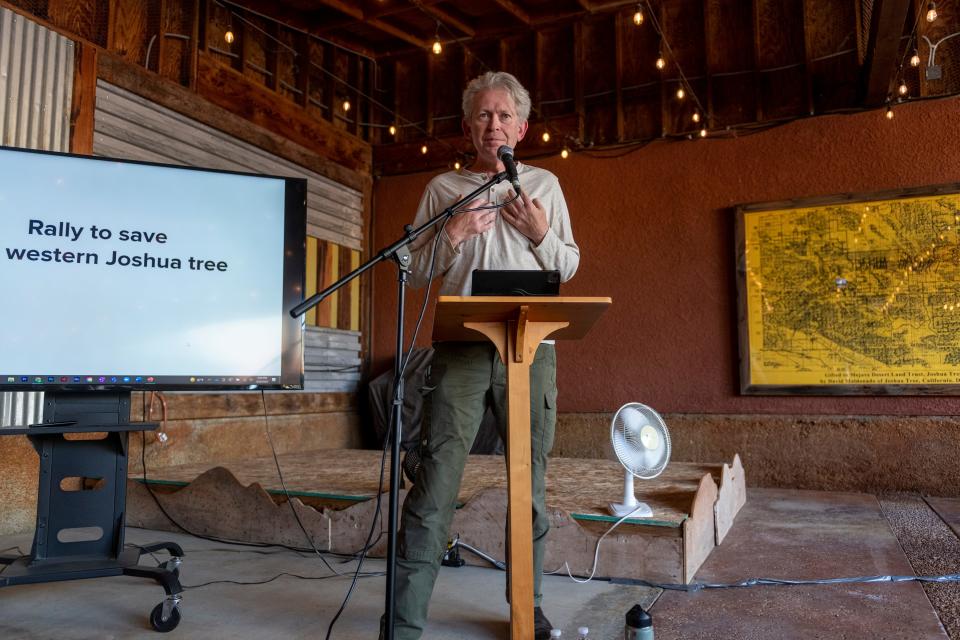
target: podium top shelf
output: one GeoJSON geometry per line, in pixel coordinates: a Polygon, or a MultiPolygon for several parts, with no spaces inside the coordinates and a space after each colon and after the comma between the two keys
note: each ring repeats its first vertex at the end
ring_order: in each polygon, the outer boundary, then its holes
{"type": "Polygon", "coordinates": [[[550,335],[550,339],[579,339],[584,337],[612,302],[610,297],[551,297],[529,296],[507,297],[483,296],[439,296],[435,315],[433,341],[481,341],[486,339],[481,333],[464,327],[464,322],[504,322],[517,319],[521,307],[527,307],[527,322],[570,322],[569,326],[550,335]]]}

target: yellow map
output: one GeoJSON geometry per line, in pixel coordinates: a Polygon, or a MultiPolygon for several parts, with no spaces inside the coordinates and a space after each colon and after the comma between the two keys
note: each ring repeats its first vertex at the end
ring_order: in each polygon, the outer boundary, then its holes
{"type": "Polygon", "coordinates": [[[744,257],[749,351],[750,385],[931,385],[960,384],[960,193],[934,196],[829,205],[806,208],[744,213],[744,257]]]}

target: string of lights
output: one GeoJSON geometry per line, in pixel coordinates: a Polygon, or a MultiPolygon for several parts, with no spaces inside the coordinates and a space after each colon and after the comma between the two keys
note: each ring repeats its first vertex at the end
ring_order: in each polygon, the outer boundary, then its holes
{"type": "MultiPolygon", "coordinates": [[[[431,135],[418,123],[403,117],[396,111],[385,105],[372,96],[313,61],[308,59],[309,64],[330,78],[338,84],[360,96],[376,107],[389,114],[393,122],[388,125],[366,122],[357,122],[361,126],[381,128],[386,126],[391,136],[395,136],[399,127],[410,127],[451,150],[456,151],[455,147],[443,140],[431,135]]],[[[296,58],[300,55],[295,49],[249,20],[239,13],[240,8],[227,0],[215,0],[215,4],[229,12],[231,16],[255,29],[281,49],[285,50],[296,58]]],[[[307,36],[322,42],[331,44],[351,53],[370,60],[376,65],[376,61],[362,54],[305,32],[300,31],[307,36]]],[[[235,35],[229,28],[224,34],[224,39],[227,44],[232,44],[235,40],[235,35]]],[[[340,106],[344,113],[349,112],[352,106],[347,97],[342,101],[340,106]]],[[[421,154],[426,154],[429,150],[424,144],[421,148],[421,154]]],[[[270,17],[260,15],[265,19],[273,21],[270,17]]]]}
{"type": "MultiPolygon", "coordinates": [[[[678,85],[674,95],[678,103],[693,104],[689,120],[699,128],[695,134],[680,132],[672,134],[663,133],[660,138],[677,139],[703,138],[716,134],[723,137],[768,129],[796,119],[792,117],[769,122],[724,126],[704,106],[694,89],[690,78],[685,74],[649,0],[638,0],[631,22],[637,29],[649,23],[660,40],[658,55],[653,64],[661,73],[668,69],[668,59],[678,78],[661,78],[660,83],[674,82],[678,85]]],[[[429,154],[430,144],[437,143],[454,156],[453,168],[459,170],[466,156],[452,144],[426,130],[419,122],[403,117],[400,113],[312,60],[308,60],[309,64],[341,87],[364,99],[370,104],[389,116],[391,123],[361,122],[359,113],[355,121],[358,126],[386,129],[391,136],[396,136],[400,128],[411,128],[426,139],[420,147],[421,155],[429,154]]],[[[593,157],[618,157],[644,147],[657,138],[597,146],[562,130],[534,104],[530,110],[542,126],[541,140],[546,144],[555,138],[562,140],[559,156],[565,159],[575,150],[589,153],[593,157]]],[[[908,63],[915,69],[921,64],[918,48],[918,28],[922,17],[933,23],[938,17],[935,2],[929,2],[925,8],[921,5],[915,17],[912,33],[902,56],[895,82],[897,97],[887,96],[885,117],[892,120],[894,100],[898,103],[912,99],[903,72],[907,54],[913,52],[908,63]]],[[[461,37],[434,12],[429,11],[419,0],[411,0],[412,4],[437,25],[430,50],[437,57],[445,52],[444,43],[459,45],[465,57],[475,60],[483,71],[492,71],[491,67],[470,49],[461,37]]],[[[255,29],[276,46],[297,58],[300,53],[275,36],[243,16],[248,10],[227,0],[214,0],[215,4],[229,12],[231,16],[255,29]]],[[[376,60],[362,53],[295,28],[284,25],[309,37],[369,60],[376,66],[376,60]]],[[[339,105],[343,113],[335,116],[351,122],[346,116],[353,106],[347,97],[339,105]]],[[[228,46],[235,41],[235,35],[229,28],[223,35],[228,46]]],[[[937,46],[928,41],[931,63],[937,46]]],[[[829,113],[860,112],[861,109],[829,111],[829,113]]],[[[263,19],[277,22],[274,18],[257,13],[263,19]]],[[[960,33],[958,32],[941,39],[937,44],[960,33]]],[[[844,51],[829,56],[849,53],[844,51]]],[[[540,106],[550,104],[545,100],[540,106]]]]}
{"type": "MultiPolygon", "coordinates": [[[[928,23],[934,23],[939,17],[935,2],[930,1],[925,8],[921,3],[916,13],[911,31],[910,38],[901,56],[896,79],[896,96],[888,95],[885,114],[887,119],[894,119],[893,104],[929,98],[933,96],[909,96],[910,91],[905,76],[905,65],[907,54],[910,53],[909,66],[918,70],[922,61],[919,52],[919,28],[921,24],[921,16],[928,23]]],[[[928,59],[926,67],[928,71],[935,68],[935,61],[936,49],[941,43],[954,37],[960,35],[960,30],[940,38],[935,44],[925,35],[921,36],[928,46],[928,59]]]]}

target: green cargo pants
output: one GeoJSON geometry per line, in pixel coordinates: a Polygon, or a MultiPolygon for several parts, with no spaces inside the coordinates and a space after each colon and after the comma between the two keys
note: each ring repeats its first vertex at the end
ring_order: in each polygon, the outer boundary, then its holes
{"type": "MultiPolygon", "coordinates": [[[[505,367],[492,343],[437,343],[426,382],[423,424],[421,428],[421,467],[403,506],[399,536],[396,575],[395,636],[396,640],[413,640],[421,637],[426,621],[429,602],[442,558],[447,546],[449,530],[467,456],[488,405],[492,407],[504,442],[507,419],[505,367]]],[[[531,407],[531,436],[534,597],[536,606],[540,606],[543,562],[549,520],[545,503],[545,478],[548,455],[553,445],[556,420],[556,353],[553,344],[540,344],[530,369],[531,407]]]]}

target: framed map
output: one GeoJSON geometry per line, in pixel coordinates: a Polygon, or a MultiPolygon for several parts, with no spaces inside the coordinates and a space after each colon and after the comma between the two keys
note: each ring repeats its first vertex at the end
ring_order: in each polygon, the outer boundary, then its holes
{"type": "Polygon", "coordinates": [[[894,394],[960,394],[960,183],[890,192],[836,196],[737,206],[737,267],[740,346],[741,393],[747,394],[885,395],[894,394]]]}

